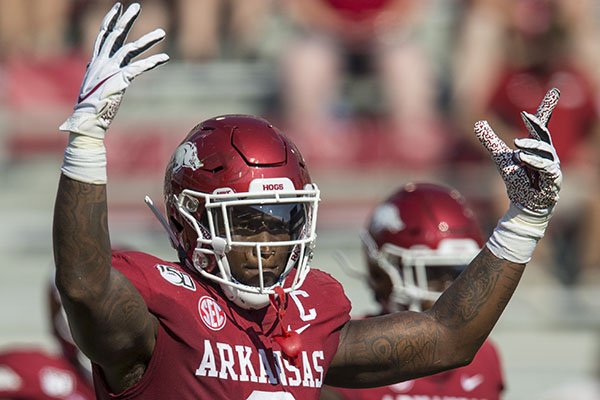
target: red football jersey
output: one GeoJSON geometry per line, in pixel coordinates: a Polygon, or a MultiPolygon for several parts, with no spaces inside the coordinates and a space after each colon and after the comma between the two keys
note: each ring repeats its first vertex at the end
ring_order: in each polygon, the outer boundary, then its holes
{"type": "Polygon", "coordinates": [[[354,389],[330,388],[341,394],[348,400],[429,400],[450,399],[473,400],[499,400],[504,387],[504,380],[500,361],[494,345],[488,339],[479,350],[471,364],[466,366],[437,374],[388,386],[368,389],[354,389]]]}
{"type": "Polygon", "coordinates": [[[319,270],[310,270],[301,288],[288,295],[284,314],[280,322],[276,309],[270,306],[258,311],[249,311],[236,306],[225,298],[219,287],[200,278],[177,265],[140,252],[125,252],[113,254],[113,266],[122,272],[137,288],[146,301],[148,308],[159,320],[158,334],[153,356],[141,381],[121,394],[111,394],[106,385],[100,367],[94,366],[96,393],[99,399],[142,399],[146,400],[189,399],[317,399],[329,365],[337,350],[340,330],[349,319],[350,304],[341,286],[333,277],[319,270]],[[282,326],[299,334],[302,350],[294,357],[285,356],[275,338],[282,333],[282,326]]]}
{"type": "Polygon", "coordinates": [[[34,349],[20,349],[16,350],[10,350],[0,353],[0,398],[5,398],[35,400],[54,400],[58,399],[71,400],[91,400],[95,398],[91,384],[86,380],[68,360],[61,356],[48,354],[42,351],[34,349]]]}

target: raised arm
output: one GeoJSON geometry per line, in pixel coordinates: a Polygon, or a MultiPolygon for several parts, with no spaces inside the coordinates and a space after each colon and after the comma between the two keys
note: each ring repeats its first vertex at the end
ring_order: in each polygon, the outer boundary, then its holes
{"type": "Polygon", "coordinates": [[[121,16],[122,7],[118,2],[105,17],[83,80],[78,100],[73,113],[59,129],[69,132],[69,142],[65,151],[54,211],[53,242],[56,271],[56,281],[76,343],[91,360],[101,366],[110,387],[117,392],[131,386],[141,377],[152,354],[155,342],[156,320],[149,312],[142,297],[132,284],[111,265],[111,251],[107,217],[105,134],[118,108],[125,90],[136,76],[167,61],[169,56],[162,54],[131,62],[134,58],[164,38],[163,30],[156,30],[131,43],[123,44],[140,10],[139,4],[132,4],[121,16]]]}
{"type": "Polygon", "coordinates": [[[475,125],[476,135],[492,156],[505,183],[511,204],[508,211],[498,224],[484,248],[461,275],[442,295],[431,309],[421,313],[402,312],[364,320],[351,321],[343,328],[337,353],[328,372],[326,383],[335,386],[358,387],[380,386],[435,373],[468,364],[493,328],[517,286],[526,264],[530,259],[537,242],[543,235],[558,197],[562,177],[559,161],[546,126],[559,97],[558,89],[552,89],[546,95],[535,115],[521,113],[530,137],[515,140],[516,151],[512,150],[496,135],[484,120],[475,125]]]}

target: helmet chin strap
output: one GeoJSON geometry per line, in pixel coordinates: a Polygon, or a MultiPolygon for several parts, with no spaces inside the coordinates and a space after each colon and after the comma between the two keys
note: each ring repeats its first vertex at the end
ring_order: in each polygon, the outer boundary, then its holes
{"type": "Polygon", "coordinates": [[[265,293],[264,294],[256,293],[246,292],[234,287],[227,285],[221,282],[219,285],[229,300],[238,306],[245,309],[250,310],[258,310],[268,306],[269,302],[269,295],[265,293]]]}
{"type": "Polygon", "coordinates": [[[275,310],[277,318],[281,328],[281,333],[273,336],[273,340],[279,344],[284,354],[294,360],[302,350],[302,341],[299,333],[290,329],[289,327],[286,329],[283,323],[283,318],[285,314],[288,299],[282,287],[278,286],[274,288],[275,293],[269,296],[269,300],[271,307],[275,310]]]}

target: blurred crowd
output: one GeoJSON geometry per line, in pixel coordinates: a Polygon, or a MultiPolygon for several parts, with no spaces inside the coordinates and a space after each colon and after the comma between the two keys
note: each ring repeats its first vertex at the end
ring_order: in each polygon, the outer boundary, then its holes
{"type": "MultiPolygon", "coordinates": [[[[260,102],[260,114],[267,114],[286,130],[312,164],[318,167],[341,166],[346,169],[384,166],[402,171],[444,171],[480,208],[487,233],[506,207],[501,179],[492,173],[488,187],[467,188],[470,174],[493,166],[472,133],[473,122],[486,118],[507,143],[525,133],[519,115],[520,110],[533,111],[547,89],[555,85],[563,94],[550,126],[566,176],[556,220],[537,256],[553,266],[556,279],[567,287],[574,287],[600,268],[600,249],[595,244],[600,237],[599,166],[598,103],[600,5],[590,0],[156,0],[143,0],[143,12],[131,35],[147,31],[149,27],[164,26],[169,39],[154,51],[168,51],[175,63],[204,65],[230,59],[250,65],[258,60],[271,65],[276,89],[272,100],[260,102]]],[[[44,116],[73,101],[80,79],[81,66],[87,60],[99,21],[113,2],[106,0],[0,0],[0,101],[11,116],[34,106],[37,121],[14,121],[4,125],[0,137],[17,137],[5,151],[20,153],[19,138],[32,134],[36,143],[49,141],[56,129],[44,116]]]]}

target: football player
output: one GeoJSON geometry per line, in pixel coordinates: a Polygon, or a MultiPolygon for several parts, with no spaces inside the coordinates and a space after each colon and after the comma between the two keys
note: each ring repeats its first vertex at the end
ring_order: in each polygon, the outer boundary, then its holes
{"type": "Polygon", "coordinates": [[[76,347],[71,336],[64,311],[56,287],[52,283],[48,285],[47,296],[49,307],[49,316],[52,333],[60,346],[61,354],[51,354],[41,349],[32,347],[10,348],[0,351],[0,399],[54,400],[58,399],[81,400],[91,400],[96,398],[92,385],[91,366],[89,361],[76,347]]]}
{"type": "MultiPolygon", "coordinates": [[[[464,270],[469,262],[480,252],[484,243],[475,216],[458,191],[441,185],[428,183],[410,183],[399,189],[375,208],[367,224],[367,228],[361,235],[368,273],[367,280],[374,296],[380,307],[379,315],[405,310],[422,311],[429,309],[439,297],[464,270]]],[[[388,386],[366,389],[324,389],[321,399],[332,398],[351,400],[370,399],[392,399],[402,395],[402,399],[464,398],[473,399],[499,399],[504,388],[502,368],[495,347],[488,338],[483,344],[469,365],[441,373],[388,386]]]]}
{"type": "Polygon", "coordinates": [[[168,61],[168,56],[162,53],[140,59],[141,54],[166,36],[163,30],[155,30],[130,43],[126,36],[141,8],[137,3],[124,10],[117,2],[104,19],[74,110],[60,129],[69,133],[55,205],[53,231],[57,284],[76,344],[92,361],[96,393],[99,399],[317,399],[323,384],[354,387],[382,386],[469,364],[491,330],[514,291],[538,240],[542,237],[556,203],[562,176],[546,124],[560,94],[554,89],[549,91],[535,115],[522,114],[532,138],[515,141],[519,151],[512,151],[483,120],[475,125],[475,132],[491,154],[505,180],[512,205],[481,252],[429,310],[420,313],[400,312],[366,320],[349,321],[350,304],[339,283],[326,273],[309,268],[316,237],[315,232],[319,192],[298,149],[278,129],[259,117],[232,115],[211,118],[194,127],[174,153],[166,171],[164,189],[167,218],[162,219],[180,259],[174,263],[140,252],[111,253],[107,216],[105,135],[127,88],[135,77],[168,61]]]}

